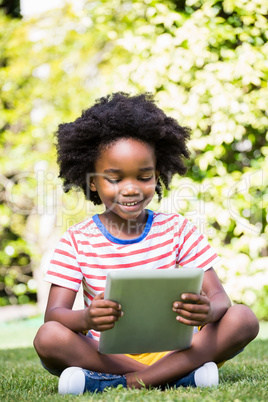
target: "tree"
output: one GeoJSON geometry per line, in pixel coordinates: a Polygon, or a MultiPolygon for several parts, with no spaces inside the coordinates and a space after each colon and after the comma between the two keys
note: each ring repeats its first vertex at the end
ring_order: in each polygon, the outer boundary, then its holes
{"type": "MultiPolygon", "coordinates": [[[[160,208],[155,202],[152,207],[182,212],[208,236],[223,258],[218,271],[233,299],[256,305],[256,294],[264,290],[268,249],[267,244],[267,128],[268,124],[267,109],[268,100],[267,33],[268,3],[260,0],[219,1],[211,0],[162,2],[157,0],[115,1],[85,2],[83,10],[73,10],[70,6],[47,13],[39,18],[28,21],[11,21],[3,16],[0,31],[2,45],[0,78],[3,82],[1,107],[0,138],[3,151],[1,165],[2,201],[1,236],[5,251],[0,256],[0,264],[10,273],[15,272],[13,257],[26,253],[32,264],[38,266],[51,234],[64,231],[68,225],[95,211],[76,193],[65,197],[60,191],[53,142],[53,133],[59,123],[75,118],[98,97],[109,92],[123,90],[128,92],[151,91],[162,108],[193,131],[190,146],[192,155],[187,176],[173,179],[171,196],[165,197],[160,208]]],[[[12,289],[21,283],[14,274],[12,289]]],[[[16,302],[18,296],[13,299],[5,297],[4,302],[16,302]]]]}
{"type": "Polygon", "coordinates": [[[6,14],[14,18],[21,18],[20,9],[20,0],[1,0],[0,3],[0,9],[3,9],[6,14]]]}

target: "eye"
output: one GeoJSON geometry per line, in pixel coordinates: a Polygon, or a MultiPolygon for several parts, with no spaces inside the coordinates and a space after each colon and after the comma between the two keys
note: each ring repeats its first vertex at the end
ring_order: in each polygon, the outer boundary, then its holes
{"type": "Polygon", "coordinates": [[[139,180],[143,181],[147,182],[145,181],[149,181],[154,177],[152,176],[148,177],[143,177],[139,178],[139,180]]]}
{"type": "Polygon", "coordinates": [[[117,179],[105,178],[108,182],[114,184],[118,183],[121,179],[117,179]]]}

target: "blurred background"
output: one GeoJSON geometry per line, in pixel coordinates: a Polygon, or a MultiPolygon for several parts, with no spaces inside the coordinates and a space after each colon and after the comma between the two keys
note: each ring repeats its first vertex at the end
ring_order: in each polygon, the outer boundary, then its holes
{"type": "Polygon", "coordinates": [[[191,155],[186,176],[174,178],[171,190],[158,205],[155,199],[150,206],[154,210],[182,213],[203,232],[222,258],[215,268],[232,300],[251,306],[260,320],[268,320],[268,224],[267,219],[268,197],[268,147],[267,142],[268,112],[268,0],[181,0],[173,1],[143,0],[95,0],[63,1],[0,0],[0,243],[0,321],[4,322],[36,315],[34,323],[41,325],[48,287],[43,278],[52,253],[61,235],[68,227],[101,210],[87,203],[80,192],[64,194],[58,176],[54,136],[58,124],[74,120],[98,98],[111,92],[124,91],[133,94],[146,91],[152,92],[159,106],[183,125],[191,127],[192,133],[190,144],[191,155]]]}

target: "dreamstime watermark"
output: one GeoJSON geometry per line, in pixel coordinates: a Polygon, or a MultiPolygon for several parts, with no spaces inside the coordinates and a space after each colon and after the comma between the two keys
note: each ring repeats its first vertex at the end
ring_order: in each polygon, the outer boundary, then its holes
{"type": "MultiPolygon", "coordinates": [[[[34,173],[22,172],[9,179],[0,174],[0,184],[1,198],[9,207],[13,213],[24,215],[56,215],[56,226],[62,226],[64,219],[72,224],[76,223],[75,217],[85,211],[88,215],[92,210],[91,204],[77,192],[73,191],[66,197],[62,189],[62,183],[55,174],[41,169],[34,173]]],[[[228,213],[228,217],[245,228],[258,234],[263,224],[263,199],[264,175],[262,169],[251,173],[243,175],[241,179],[233,183],[229,186],[225,186],[224,197],[220,202],[228,213]],[[241,205],[245,206],[241,210],[241,205]]],[[[185,203],[190,206],[186,216],[205,234],[210,230],[206,219],[210,216],[211,201],[211,194],[216,193],[213,184],[207,181],[200,184],[188,181],[184,181],[165,199],[170,212],[180,212],[185,209],[185,203]]],[[[125,199],[137,198],[142,202],[142,186],[129,182],[123,187],[116,180],[109,185],[113,187],[114,200],[110,207],[118,206],[125,199]]],[[[88,174],[86,178],[87,184],[87,198],[91,198],[90,180],[103,175],[88,174]]],[[[146,188],[153,193],[156,188],[147,182],[146,188]]]]}

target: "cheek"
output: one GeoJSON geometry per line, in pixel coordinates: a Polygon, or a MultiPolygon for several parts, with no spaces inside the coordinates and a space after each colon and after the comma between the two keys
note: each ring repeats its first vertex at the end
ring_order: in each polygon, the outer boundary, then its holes
{"type": "Polygon", "coordinates": [[[118,186],[105,182],[100,186],[100,191],[104,196],[108,198],[111,197],[115,197],[118,192],[118,186]]]}
{"type": "Polygon", "coordinates": [[[147,186],[143,188],[143,193],[149,196],[151,196],[149,195],[153,196],[155,192],[156,182],[154,181],[149,185],[147,185],[147,186]]]}

